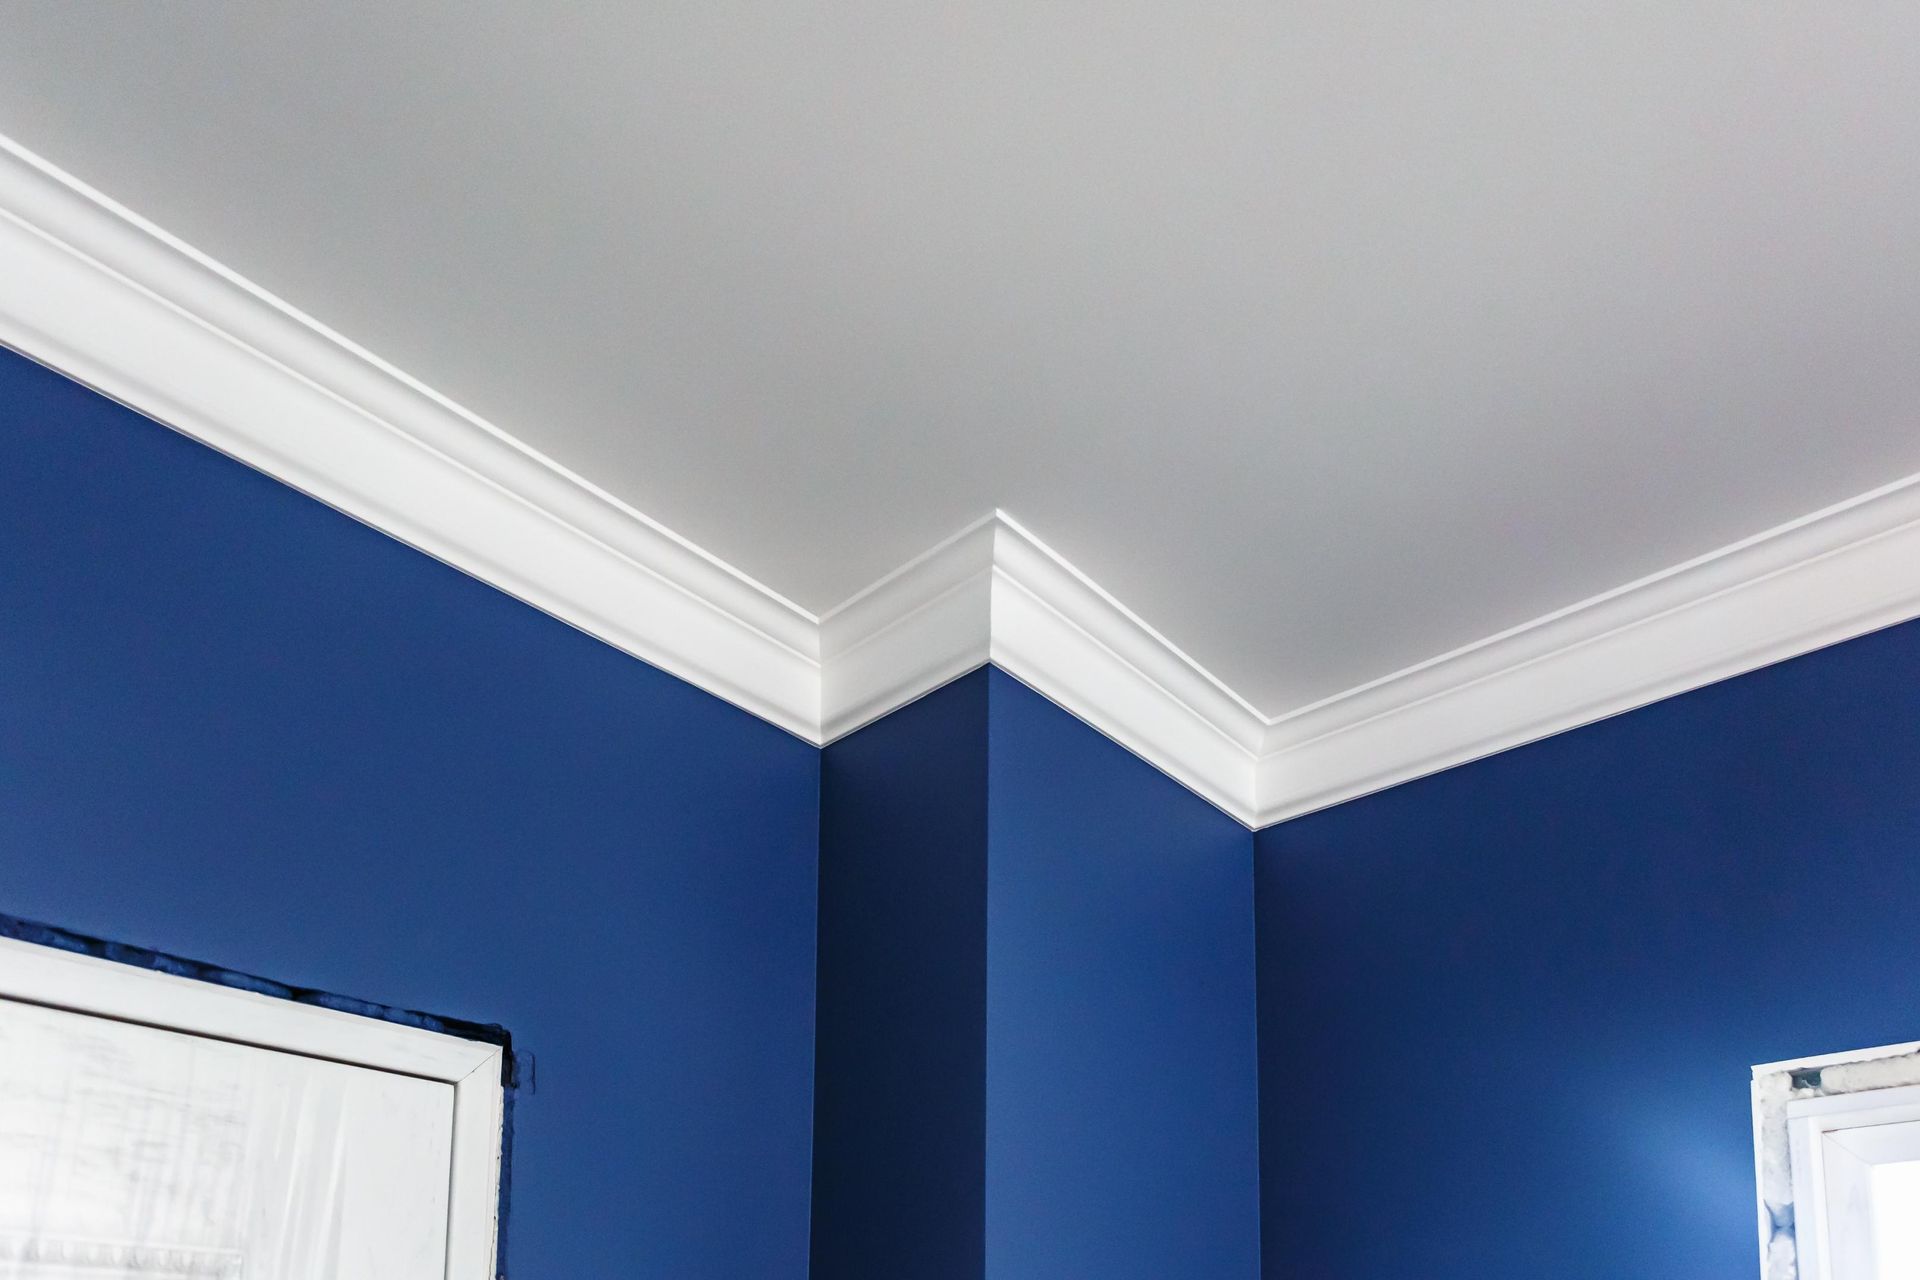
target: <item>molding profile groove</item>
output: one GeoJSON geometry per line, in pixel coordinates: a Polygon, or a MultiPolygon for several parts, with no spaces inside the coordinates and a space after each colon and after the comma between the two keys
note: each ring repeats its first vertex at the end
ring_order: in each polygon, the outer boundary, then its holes
{"type": "Polygon", "coordinates": [[[995,511],[821,617],[809,613],[6,139],[0,137],[0,343],[814,744],[828,743],[984,663],[999,665],[1249,826],[1269,825],[1920,615],[1920,475],[1892,484],[1333,697],[1274,717],[1259,712],[1006,514],[995,511]]]}

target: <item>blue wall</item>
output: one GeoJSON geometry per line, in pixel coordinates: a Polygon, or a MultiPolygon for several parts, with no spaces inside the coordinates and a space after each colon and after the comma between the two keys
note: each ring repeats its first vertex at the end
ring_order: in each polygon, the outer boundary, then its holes
{"type": "Polygon", "coordinates": [[[987,1233],[990,1280],[1225,1280],[1257,1274],[1259,1233],[1252,839],[1246,829],[1107,738],[996,669],[990,672],[987,1233]]]}
{"type": "Polygon", "coordinates": [[[815,1280],[980,1280],[984,1267],[988,682],[978,671],[827,747],[823,763],[812,1261],[815,1280]]]}
{"type": "Polygon", "coordinates": [[[802,1277],[806,1269],[819,753],[797,740],[15,356],[0,351],[0,911],[370,1000],[504,1024],[539,1058],[538,1093],[517,1106],[509,1258],[516,1276],[802,1277]]]}
{"type": "Polygon", "coordinates": [[[997,670],[969,675],[827,749],[823,779],[819,1041],[813,1254],[816,1280],[1062,1280],[1253,1280],[1259,1262],[1252,836],[1240,826],[1078,720],[997,670]]]}
{"type": "Polygon", "coordinates": [[[1751,1063],[1920,1038],[1920,625],[1909,624],[1261,832],[1258,838],[1265,1273],[1270,1280],[1617,1280],[1622,1276],[1747,1280],[1758,1273],[1747,1078],[1751,1063]]]}

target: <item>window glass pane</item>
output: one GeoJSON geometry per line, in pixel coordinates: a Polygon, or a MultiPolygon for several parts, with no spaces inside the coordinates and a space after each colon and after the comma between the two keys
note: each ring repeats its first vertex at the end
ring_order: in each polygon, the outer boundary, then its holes
{"type": "Polygon", "coordinates": [[[0,1280],[418,1280],[440,1280],[444,1273],[453,1090],[447,1084],[0,1000],[0,1280]]]}

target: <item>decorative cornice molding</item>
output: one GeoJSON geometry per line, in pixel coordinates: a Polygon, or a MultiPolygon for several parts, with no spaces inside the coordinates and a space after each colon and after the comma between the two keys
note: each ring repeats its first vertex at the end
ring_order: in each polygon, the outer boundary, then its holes
{"type": "Polygon", "coordinates": [[[1254,763],[1266,724],[1257,712],[1005,513],[996,510],[822,617],[821,649],[824,673],[823,740],[831,741],[968,671],[991,662],[1019,678],[1247,824],[1255,818],[1254,763]]]}
{"type": "Polygon", "coordinates": [[[1406,670],[1278,717],[1265,717],[1004,513],[993,512],[819,619],[14,144],[0,137],[0,342],[815,744],[830,742],[980,665],[994,662],[1248,825],[1265,825],[1511,747],[1920,614],[1920,475],[1901,481],[1406,670]]]}
{"type": "Polygon", "coordinates": [[[805,737],[819,725],[817,624],[811,615],[26,151],[0,138],[0,342],[675,675],[805,737]]]}
{"type": "Polygon", "coordinates": [[[990,660],[991,584],[997,512],[974,522],[820,617],[820,648],[823,675],[820,741],[834,741],[990,660]]]}
{"type": "Polygon", "coordinates": [[[1920,616],[1920,475],[1915,475],[1788,523],[1271,721],[1260,767],[1258,825],[1265,825],[1507,749],[1920,616]]]}
{"type": "Polygon", "coordinates": [[[990,658],[1001,667],[1249,826],[1258,814],[1255,765],[1264,727],[1261,716],[1199,665],[1009,517],[996,514],[990,658]]]}

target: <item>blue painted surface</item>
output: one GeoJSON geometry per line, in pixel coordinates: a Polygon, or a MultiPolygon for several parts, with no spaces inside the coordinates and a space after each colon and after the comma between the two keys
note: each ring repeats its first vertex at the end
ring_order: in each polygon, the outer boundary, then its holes
{"type": "Polygon", "coordinates": [[[813,1257],[815,1280],[969,1280],[1208,1280],[1257,1274],[1258,1218],[1252,837],[1243,827],[999,670],[969,675],[827,749],[823,775],[819,1040],[813,1257]]]}
{"type": "Polygon", "coordinates": [[[985,672],[974,672],[825,749],[823,760],[818,1029],[812,1256],[814,1280],[978,1280],[983,1275],[984,1221],[988,682],[985,672]]]}
{"type": "Polygon", "coordinates": [[[987,1243],[989,1280],[1223,1280],[1257,1274],[1259,1237],[1252,838],[1244,828],[1130,753],[1004,673],[990,671],[987,1243]]]}
{"type": "Polygon", "coordinates": [[[517,1106],[511,1263],[515,1276],[801,1277],[806,1270],[819,753],[802,742],[8,353],[0,352],[0,911],[380,1003],[505,1024],[539,1059],[539,1092],[517,1106]]]}
{"type": "Polygon", "coordinates": [[[1271,1280],[1617,1280],[1622,1276],[1749,1280],[1758,1273],[1747,1078],[1752,1063],[1920,1038],[1920,625],[1899,627],[1262,832],[1258,838],[1265,1274],[1271,1280]]]}

